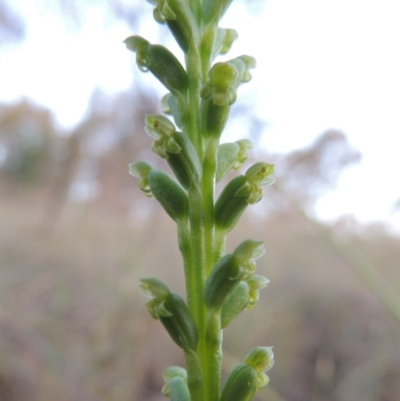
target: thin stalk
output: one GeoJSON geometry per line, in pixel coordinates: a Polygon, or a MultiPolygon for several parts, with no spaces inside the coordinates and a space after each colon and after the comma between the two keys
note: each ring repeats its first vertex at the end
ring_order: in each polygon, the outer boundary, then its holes
{"type": "MultiPolygon", "coordinates": [[[[218,141],[210,141],[210,145],[205,149],[204,138],[201,131],[200,120],[200,91],[204,76],[202,69],[202,57],[197,49],[190,48],[186,58],[186,64],[189,82],[188,100],[190,111],[190,130],[189,135],[197,150],[199,159],[203,161],[203,168],[200,186],[194,185],[189,191],[189,211],[193,261],[192,265],[194,282],[188,286],[189,296],[191,300],[190,307],[195,318],[199,332],[199,342],[197,352],[202,372],[204,400],[211,401],[217,401],[220,393],[221,361],[221,337],[220,323],[211,325],[206,321],[207,315],[207,309],[204,303],[203,290],[205,281],[214,264],[214,219],[213,215],[215,183],[216,160],[218,141]]],[[[190,369],[188,369],[189,383],[190,379],[190,369]]]]}
{"type": "MultiPolygon", "coordinates": [[[[209,275],[215,263],[215,242],[214,209],[215,177],[217,159],[218,139],[211,139],[208,144],[205,155],[203,166],[203,181],[202,185],[203,199],[205,210],[204,222],[205,234],[205,264],[206,276],[209,275]]],[[[205,334],[206,354],[206,364],[207,368],[204,379],[206,384],[205,391],[206,399],[211,401],[218,400],[220,391],[221,373],[221,362],[222,358],[221,347],[221,340],[222,342],[220,314],[208,313],[206,330],[205,334]]]]}

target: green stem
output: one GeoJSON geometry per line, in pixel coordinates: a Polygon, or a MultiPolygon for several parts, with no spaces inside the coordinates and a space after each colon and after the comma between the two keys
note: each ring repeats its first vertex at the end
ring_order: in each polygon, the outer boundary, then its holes
{"type": "MultiPolygon", "coordinates": [[[[199,336],[199,340],[197,353],[202,373],[203,381],[203,392],[208,386],[204,374],[207,370],[207,365],[204,357],[206,354],[206,344],[205,340],[206,322],[205,306],[203,299],[203,292],[206,275],[205,268],[205,256],[204,213],[202,194],[200,188],[194,184],[189,190],[189,211],[191,234],[192,257],[190,270],[193,275],[193,280],[188,287],[188,296],[192,301],[190,308],[197,325],[199,336]]],[[[191,372],[191,368],[188,364],[188,382],[192,381],[191,372]]],[[[194,394],[191,394],[193,401],[195,401],[194,394]]],[[[204,401],[205,398],[200,401],[204,401]]]]}
{"type": "Polygon", "coordinates": [[[210,311],[207,316],[206,339],[206,346],[207,370],[204,374],[204,381],[207,385],[204,390],[206,400],[213,401],[218,401],[220,396],[221,374],[222,352],[221,343],[222,345],[222,340],[221,319],[220,312],[210,311]]]}
{"type": "MultiPolygon", "coordinates": [[[[218,139],[211,138],[208,143],[203,164],[203,178],[202,187],[203,201],[205,213],[204,218],[205,240],[205,266],[206,276],[208,277],[215,263],[215,238],[214,215],[214,204],[215,178],[217,159],[218,139]]],[[[219,399],[221,376],[221,361],[222,357],[221,348],[221,331],[220,314],[208,313],[206,325],[205,336],[206,353],[204,357],[205,359],[206,371],[204,371],[205,392],[206,400],[215,401],[219,399]]],[[[203,305],[204,310],[206,310],[204,303],[203,305]]]]}
{"type": "Polygon", "coordinates": [[[203,390],[203,384],[201,368],[198,358],[197,354],[191,350],[185,352],[185,358],[187,367],[188,381],[187,381],[191,396],[191,401],[204,401],[203,390]]]}
{"type": "MultiPolygon", "coordinates": [[[[188,99],[190,114],[190,123],[188,135],[197,149],[199,159],[203,161],[203,168],[201,182],[194,183],[189,190],[189,212],[192,255],[187,275],[190,282],[187,286],[191,309],[199,331],[199,341],[197,353],[202,373],[202,388],[204,400],[211,401],[218,401],[220,390],[221,364],[221,337],[220,322],[216,325],[206,321],[207,317],[207,309],[204,303],[203,290],[205,281],[214,264],[214,219],[213,215],[215,182],[216,161],[218,144],[218,140],[211,140],[205,149],[205,141],[201,131],[200,120],[200,91],[204,76],[204,72],[201,67],[203,63],[198,49],[190,48],[186,58],[186,64],[189,82],[188,99]]],[[[193,362],[188,359],[188,378],[189,384],[193,379],[193,366],[189,366],[193,362]]],[[[200,396],[201,391],[196,389],[196,394],[192,394],[192,401],[200,396]]]]}

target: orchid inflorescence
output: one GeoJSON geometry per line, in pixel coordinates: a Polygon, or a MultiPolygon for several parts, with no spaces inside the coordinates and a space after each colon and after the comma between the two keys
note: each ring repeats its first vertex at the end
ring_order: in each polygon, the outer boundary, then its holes
{"type": "Polygon", "coordinates": [[[140,285],[142,292],[150,298],[146,305],[151,316],[161,322],[173,340],[185,353],[186,369],[172,365],[164,371],[165,385],[161,391],[173,401],[250,401],[257,390],[267,385],[269,381],[266,373],[274,364],[272,347],[257,347],[250,351],[244,362],[235,367],[221,390],[222,330],[244,310],[253,308],[259,297],[259,290],[265,287],[269,281],[264,277],[256,274],[256,260],[265,253],[263,241],[245,240],[230,253],[225,252],[226,234],[234,228],[247,207],[260,201],[262,197],[262,188],[274,182],[274,165],[262,162],[256,163],[248,168],[245,173],[229,180],[216,200],[215,185],[230,171],[239,169],[246,161],[253,144],[247,139],[221,144],[220,139],[232,107],[236,100],[239,86],[251,79],[250,71],[256,64],[254,57],[243,55],[227,61],[213,63],[216,57],[227,54],[238,35],[235,30],[221,28],[217,25],[233,0],[148,0],[154,7],[153,15],[156,21],[167,26],[184,54],[185,67],[172,52],[162,45],[154,44],[139,36],[131,36],[124,41],[128,49],[136,53],[136,61],[140,71],[151,72],[169,91],[161,100],[164,115],[150,114],[146,116],[145,125],[146,131],[154,140],[152,150],[167,162],[175,177],[143,161],[130,164],[130,173],[140,179],[139,186],[146,196],[156,198],[167,213],[177,223],[179,247],[182,255],[186,282],[186,301],[179,295],[171,291],[164,282],[156,278],[142,278],[140,285]]]}

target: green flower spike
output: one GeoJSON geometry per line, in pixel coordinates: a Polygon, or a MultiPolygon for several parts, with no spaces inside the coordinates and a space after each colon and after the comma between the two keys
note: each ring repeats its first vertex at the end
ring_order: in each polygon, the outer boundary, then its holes
{"type": "Polygon", "coordinates": [[[140,280],[140,289],[145,295],[151,298],[146,304],[148,310],[151,316],[155,319],[159,319],[176,344],[185,350],[196,350],[198,339],[198,330],[191,314],[186,304],[180,296],[170,291],[166,285],[160,280],[156,278],[144,278],[140,280]]]}
{"type": "Polygon", "coordinates": [[[246,240],[239,245],[232,254],[228,254],[221,258],[219,262],[214,267],[205,283],[204,292],[205,303],[209,309],[217,309],[221,308],[228,296],[242,280],[247,280],[253,276],[256,267],[255,260],[262,256],[265,252],[264,243],[260,241],[250,240],[246,240]]]}
{"type": "Polygon", "coordinates": [[[176,366],[171,366],[164,371],[163,376],[165,383],[164,387],[162,389],[162,393],[168,397],[170,397],[172,401],[190,401],[190,395],[187,383],[187,375],[186,370],[180,367],[176,366]]]}
{"type": "Polygon", "coordinates": [[[144,162],[130,164],[130,173],[140,179],[139,186],[147,197],[154,196],[166,212],[177,224],[179,250],[182,256],[187,302],[171,291],[162,281],[155,278],[142,278],[140,288],[150,298],[146,304],[151,316],[161,322],[173,341],[184,351],[186,370],[175,366],[168,368],[164,373],[165,385],[162,392],[174,401],[251,401],[255,392],[269,382],[265,371],[273,365],[272,348],[264,347],[256,348],[233,370],[221,392],[222,355],[222,329],[244,310],[253,308],[259,298],[259,290],[267,285],[268,279],[255,274],[256,260],[262,256],[265,250],[263,242],[251,240],[244,241],[231,253],[225,254],[226,236],[235,226],[248,205],[258,203],[262,197],[262,187],[273,183],[274,165],[265,163],[257,163],[231,180],[219,192],[215,184],[229,173],[240,168],[247,160],[252,144],[246,139],[221,145],[220,140],[241,85],[251,80],[251,70],[257,65],[254,57],[243,55],[220,63],[216,57],[227,53],[238,36],[236,30],[219,27],[220,20],[233,0],[148,0],[153,6],[153,15],[156,21],[164,25],[172,34],[181,50],[182,64],[172,52],[162,45],[152,44],[141,36],[130,36],[124,42],[127,48],[135,53],[137,65],[142,72],[150,71],[168,91],[161,101],[163,114],[148,114],[145,120],[146,131],[153,139],[152,150],[168,163],[175,177],[144,162]]]}

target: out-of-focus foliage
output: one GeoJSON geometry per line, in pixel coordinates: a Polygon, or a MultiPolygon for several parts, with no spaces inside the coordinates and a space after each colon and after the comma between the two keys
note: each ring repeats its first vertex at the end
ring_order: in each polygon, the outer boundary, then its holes
{"type": "Polygon", "coordinates": [[[10,178],[27,182],[33,180],[45,180],[47,177],[46,170],[50,162],[48,155],[51,145],[54,140],[55,123],[50,112],[39,107],[26,100],[10,106],[4,104],[0,105],[0,163],[2,172],[10,178]]]}

